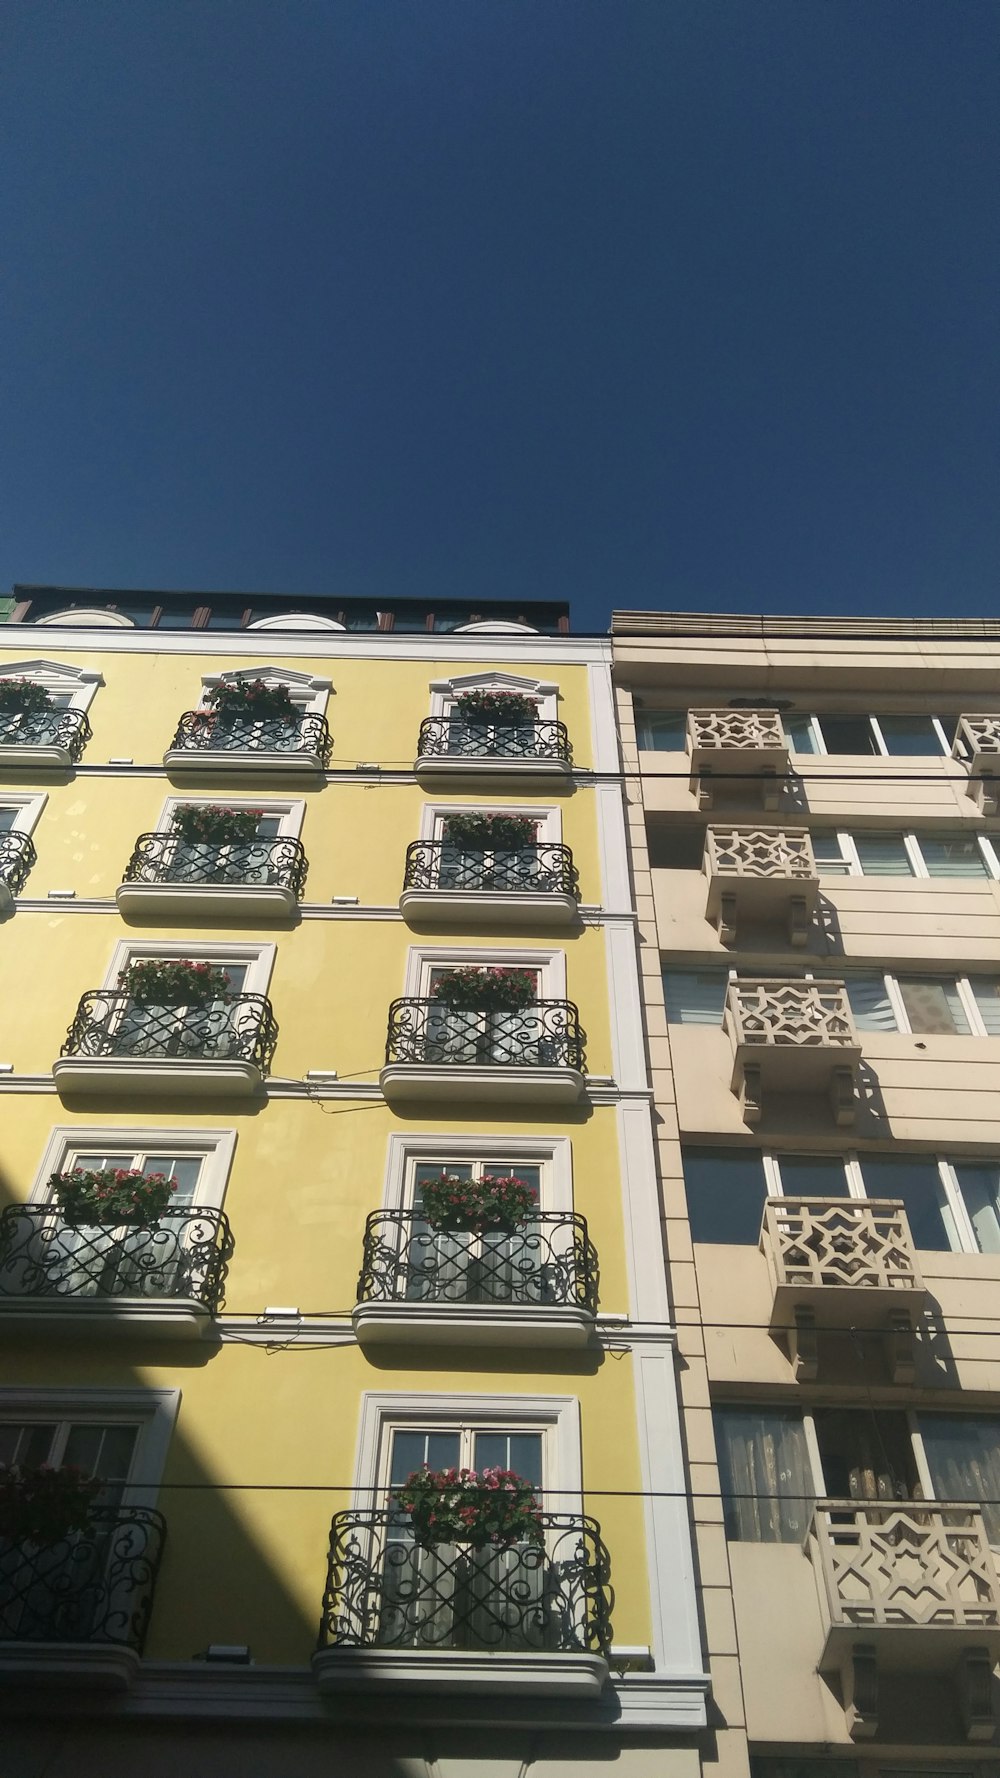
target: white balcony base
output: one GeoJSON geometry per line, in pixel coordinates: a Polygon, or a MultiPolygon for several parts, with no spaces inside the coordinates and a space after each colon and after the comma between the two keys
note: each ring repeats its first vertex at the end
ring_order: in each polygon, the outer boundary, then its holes
{"type": "Polygon", "coordinates": [[[262,1084],[261,1070],[252,1062],[232,1060],[108,1056],[104,1057],[62,1057],[53,1064],[52,1075],[61,1096],[105,1098],[121,1096],[181,1097],[202,1098],[217,1097],[250,1097],[260,1092],[262,1084]]]}
{"type": "Polygon", "coordinates": [[[79,1297],[67,1296],[9,1297],[0,1299],[0,1336],[87,1337],[134,1339],[144,1337],[175,1340],[200,1339],[213,1323],[207,1307],[189,1298],[79,1297]]]}
{"type": "Polygon", "coordinates": [[[573,766],[562,759],[516,758],[500,758],[458,755],[430,755],[419,757],[414,764],[414,772],[418,781],[464,783],[472,779],[481,779],[496,785],[507,781],[523,784],[526,780],[539,779],[565,783],[572,778],[573,766]]]}
{"type": "Polygon", "coordinates": [[[446,922],[450,924],[485,924],[491,926],[510,924],[532,927],[573,924],[578,916],[578,906],[574,896],[560,893],[517,891],[468,891],[453,889],[409,889],[402,893],[399,904],[401,913],[408,920],[446,922]]]}
{"type": "Polygon", "coordinates": [[[163,764],[168,773],[226,775],[265,774],[269,775],[322,773],[326,770],[322,759],[315,753],[250,748],[246,749],[171,748],[163,755],[163,764]]]}
{"type": "Polygon", "coordinates": [[[70,751],[64,747],[49,745],[6,745],[0,745],[0,767],[6,769],[19,768],[30,771],[49,768],[72,769],[73,763],[70,751]]]}
{"type": "Polygon", "coordinates": [[[0,1688],[15,1685],[29,1687],[38,1683],[46,1688],[79,1687],[89,1691],[116,1692],[127,1690],[140,1671],[141,1663],[138,1653],[130,1647],[98,1643],[0,1642],[0,1688]]]}
{"type": "Polygon", "coordinates": [[[115,892],[118,910],[126,917],[170,916],[180,922],[214,917],[236,920],[252,919],[258,921],[287,918],[294,913],[297,905],[294,890],[279,885],[174,883],[121,883],[115,892]]]}
{"type": "Polygon", "coordinates": [[[608,1679],[608,1664],[601,1655],[582,1653],[496,1653],[341,1647],[322,1650],[312,1656],[312,1666],[320,1690],[327,1693],[352,1692],[460,1692],[496,1695],[519,1693],[584,1698],[598,1696],[608,1679]]]}
{"type": "Polygon", "coordinates": [[[590,1312],[568,1305],[525,1305],[393,1302],[366,1302],[356,1306],[351,1315],[357,1339],[362,1346],[397,1343],[454,1346],[457,1350],[469,1345],[528,1348],[564,1348],[585,1346],[594,1334],[595,1318],[590,1312]]]}
{"type": "Polygon", "coordinates": [[[584,1096],[585,1080],[579,1070],[566,1066],[546,1067],[403,1063],[391,1063],[381,1069],[379,1083],[386,1100],[393,1104],[425,1101],[532,1103],[576,1103],[584,1096]]]}

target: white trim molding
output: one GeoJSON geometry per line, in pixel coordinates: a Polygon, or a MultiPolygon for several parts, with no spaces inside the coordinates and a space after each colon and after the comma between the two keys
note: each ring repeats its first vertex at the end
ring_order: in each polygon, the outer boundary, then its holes
{"type": "Polygon", "coordinates": [[[494,944],[476,947],[464,945],[432,946],[413,946],[408,950],[402,997],[419,997],[427,995],[429,975],[433,969],[473,965],[487,967],[521,967],[539,970],[543,998],[566,1000],[566,952],[560,948],[507,947],[494,944]]]}
{"type": "Polygon", "coordinates": [[[89,709],[97,689],[105,683],[103,675],[99,672],[41,658],[37,658],[23,662],[0,662],[0,678],[28,678],[51,692],[70,693],[68,708],[85,712],[89,709]]]}
{"type": "Polygon", "coordinates": [[[257,667],[237,668],[202,676],[202,695],[218,686],[262,679],[270,685],[286,687],[292,701],[301,712],[324,715],[328,697],[334,690],[332,682],[328,677],[317,677],[272,663],[257,667]]]}
{"type": "Polygon", "coordinates": [[[27,1202],[37,1205],[50,1202],[49,1181],[54,1173],[64,1170],[69,1151],[130,1152],[158,1150],[204,1158],[193,1205],[220,1208],[224,1202],[237,1140],[237,1130],[140,1125],[116,1126],[76,1124],[55,1126],[51,1131],[40,1161],[27,1202]]]}
{"type": "Polygon", "coordinates": [[[385,1209],[403,1209],[407,1203],[407,1174],[411,1163],[430,1160],[467,1160],[504,1158],[539,1166],[543,1169],[541,1208],[566,1213],[573,1210],[572,1143],[568,1137],[552,1137],[459,1135],[452,1128],[446,1132],[389,1133],[383,1204],[385,1209]]]}
{"type": "Polygon", "coordinates": [[[245,992],[267,995],[277,950],[275,942],[234,943],[228,940],[216,942],[202,938],[192,943],[151,939],[127,938],[118,941],[114,948],[100,988],[109,990],[114,988],[122,972],[133,959],[189,959],[193,961],[209,960],[224,965],[229,962],[246,966],[245,992]]]}
{"type": "Polygon", "coordinates": [[[141,1427],[129,1480],[122,1497],[125,1505],[155,1508],[181,1398],[180,1388],[146,1387],[111,1388],[85,1385],[67,1387],[4,1385],[0,1387],[0,1419],[106,1419],[140,1421],[141,1427]]]}
{"type": "Polygon", "coordinates": [[[13,808],[17,810],[15,818],[9,831],[31,835],[36,827],[48,799],[48,792],[24,792],[4,787],[0,792],[0,808],[13,808]]]}

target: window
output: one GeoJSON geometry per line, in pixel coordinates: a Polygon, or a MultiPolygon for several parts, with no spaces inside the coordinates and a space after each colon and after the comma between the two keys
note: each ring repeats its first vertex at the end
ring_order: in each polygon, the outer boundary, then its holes
{"type": "Polygon", "coordinates": [[[75,1168],[104,1166],[165,1174],[176,1184],[172,1200],[175,1204],[222,1207],[236,1144],[234,1130],[190,1128],[182,1130],[152,1129],[126,1131],[112,1126],[59,1126],[53,1130],[39,1164],[29,1201],[41,1205],[49,1202],[51,1174],[71,1171],[75,1168]]]}
{"type": "Polygon", "coordinates": [[[672,1023],[712,1025],[721,1024],[728,983],[728,974],[721,970],[704,971],[664,971],[663,982],[668,1021],[672,1023]]]}
{"type": "Polygon", "coordinates": [[[939,879],[996,878],[1000,875],[995,844],[988,836],[965,833],[950,834],[860,830],[854,833],[813,832],[811,840],[821,875],[853,875],[939,879]]]}
{"type": "Polygon", "coordinates": [[[881,716],[827,713],[815,715],[789,713],[783,715],[783,726],[793,752],[811,754],[905,757],[940,756],[950,754],[950,744],[945,727],[938,718],[921,714],[881,716]]]}
{"type": "Polygon", "coordinates": [[[646,835],[650,867],[654,869],[666,869],[701,870],[705,846],[705,830],[703,826],[681,823],[665,825],[652,821],[647,823],[646,835]]]}
{"type": "MultiPolygon", "coordinates": [[[[1000,1035],[1000,979],[991,977],[893,976],[851,970],[842,977],[854,1022],[859,1032],[986,1037],[1000,1035]]],[[[667,970],[662,973],[668,1023],[678,1024],[720,1025],[723,1014],[730,973],[720,968],[701,971],[667,970]]],[[[804,981],[808,978],[789,976],[788,981],[804,981]]]]}
{"type": "Polygon", "coordinates": [[[661,711],[636,709],[635,718],[637,746],[640,751],[684,752],[686,748],[687,730],[687,711],[661,711]]]}
{"type": "Polygon", "coordinates": [[[982,1417],[924,1413],[918,1414],[918,1424],[935,1497],[946,1500],[978,1500],[984,1502],[983,1515],[990,1543],[1000,1543],[1000,1446],[1000,1422],[982,1417]]]}
{"type": "Polygon", "coordinates": [[[696,1243],[756,1244],[760,1234],[764,1201],[768,1193],[762,1153],[753,1150],[688,1147],[683,1150],[683,1165],[691,1238],[696,1243]]]}
{"type": "Polygon", "coordinates": [[[132,1471],[140,1428],[136,1423],[77,1420],[19,1420],[2,1417],[0,1421],[0,1464],[28,1468],[75,1466],[86,1475],[98,1476],[103,1484],[96,1505],[114,1508],[120,1504],[132,1471]]]}
{"type": "Polygon", "coordinates": [[[714,1421],[727,1538],[733,1541],[801,1543],[808,1528],[816,1491],[811,1472],[802,1416],[797,1410],[761,1410],[724,1407],[715,1410],[714,1421]]]}
{"type": "Polygon", "coordinates": [[[534,1300],[540,1303],[551,1299],[546,1263],[543,1226],[533,1218],[515,1232],[498,1230],[475,1233],[434,1231],[422,1217],[422,1185],[446,1172],[463,1180],[516,1175],[531,1189],[536,1205],[540,1207],[542,1167],[505,1158],[464,1161],[444,1158],[414,1163],[412,1174],[412,1217],[408,1237],[406,1297],[411,1301],[450,1301],[471,1304],[534,1300]]]}

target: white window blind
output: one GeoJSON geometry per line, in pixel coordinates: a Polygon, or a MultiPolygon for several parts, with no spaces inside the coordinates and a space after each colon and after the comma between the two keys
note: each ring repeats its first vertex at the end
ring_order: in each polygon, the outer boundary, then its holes
{"type": "Polygon", "coordinates": [[[860,1031],[873,1031],[892,1032],[898,1029],[897,1021],[883,976],[876,975],[866,976],[857,975],[846,978],[847,996],[856,1026],[860,1031]]]}
{"type": "Polygon", "coordinates": [[[689,971],[666,971],[663,976],[664,991],[668,1021],[672,1023],[711,1025],[721,1025],[728,976],[722,971],[695,972],[689,971]]]}

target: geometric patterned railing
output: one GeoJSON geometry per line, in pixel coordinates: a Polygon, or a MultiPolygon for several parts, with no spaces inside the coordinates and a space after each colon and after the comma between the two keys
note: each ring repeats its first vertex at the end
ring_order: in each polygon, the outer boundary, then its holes
{"type": "Polygon", "coordinates": [[[488,721],[482,722],[460,716],[425,718],[420,724],[417,757],[476,757],[518,760],[547,759],[571,764],[572,750],[565,725],[561,721],[538,720],[516,725],[506,722],[488,721]]]}
{"type": "Polygon", "coordinates": [[[417,1211],[381,1211],[369,1214],[366,1224],[362,1269],[358,1286],[358,1302],[458,1303],[577,1307],[595,1314],[597,1306],[598,1255],[588,1239],[586,1219],[573,1213],[534,1211],[522,1226],[476,1233],[435,1231],[417,1211]]]}
{"type": "Polygon", "coordinates": [[[471,847],[448,841],[419,841],[408,845],[403,889],[445,889],[474,892],[522,891],[568,895],[578,898],[577,877],[570,848],[558,843],[526,843],[514,849],[471,847]]]}
{"type": "Polygon", "coordinates": [[[319,1648],[397,1648],[507,1653],[588,1652],[608,1654],[611,1638],[608,1553],[595,1520],[579,1515],[541,1513],[543,1539],[478,1549],[459,1543],[418,1544],[399,1514],[390,1509],[339,1512],[333,1519],[319,1639],[319,1648]]]}
{"type": "Polygon", "coordinates": [[[287,718],[218,717],[210,711],[190,711],[183,714],[170,746],[172,751],[210,751],[282,753],[315,757],[323,767],[328,766],[332,744],[325,717],[314,713],[306,713],[287,718]]]}
{"type": "Polygon", "coordinates": [[[285,836],[224,843],[183,841],[176,833],[155,832],[139,836],[122,881],[151,884],[186,884],[219,887],[228,885],[290,888],[298,899],[303,890],[308,866],[300,840],[285,836]]]}
{"type": "Polygon", "coordinates": [[[166,1530],[162,1515],[144,1507],[93,1508],[87,1531],[69,1534],[50,1547],[0,1540],[0,1641],[118,1644],[142,1650],[152,1605],[154,1586],[166,1530]]]}
{"type": "Polygon", "coordinates": [[[36,853],[31,837],[24,833],[8,831],[0,834],[0,878],[5,884],[11,895],[19,895],[36,860],[36,853]]]}
{"type": "Polygon", "coordinates": [[[843,982],[831,981],[743,978],[728,985],[726,1001],[726,1022],[738,1046],[858,1047],[858,1039],[843,982]]]}
{"type": "Polygon", "coordinates": [[[786,743],[780,715],[774,710],[728,709],[692,709],[688,713],[688,737],[690,750],[737,750],[741,751],[784,750],[786,743]]]}
{"type": "Polygon", "coordinates": [[[768,1255],[777,1285],[893,1291],[904,1296],[923,1287],[902,1201],[781,1197],[766,1200],[760,1241],[768,1255]]]}
{"type": "Polygon", "coordinates": [[[959,718],[953,751],[959,756],[970,757],[980,754],[1000,754],[1000,715],[963,715],[959,718]]]}
{"type": "Polygon", "coordinates": [[[27,752],[34,748],[56,748],[66,753],[71,761],[76,761],[93,735],[88,720],[82,711],[71,709],[56,709],[29,714],[5,714],[0,717],[0,747],[23,747],[27,752]]]}
{"type": "Polygon", "coordinates": [[[706,829],[704,867],[709,875],[771,879],[812,880],[818,875],[808,830],[764,827],[727,827],[710,827],[706,829]]]}
{"type": "Polygon", "coordinates": [[[47,1298],[64,1302],[124,1298],[182,1298],[197,1302],[215,1314],[221,1306],[223,1286],[233,1245],[228,1222],[221,1209],[188,1205],[166,1210],[158,1221],[144,1223],[97,1224],[81,1219],[69,1224],[54,1205],[8,1205],[0,1214],[0,1299],[47,1298]]]}
{"type": "Polygon", "coordinates": [[[809,1553],[822,1572],[830,1625],[868,1631],[878,1627],[949,1628],[971,1632],[1000,1629],[1000,1586],[980,1508],[967,1504],[822,1500],[818,1503],[808,1537],[809,1553]]]}
{"type": "Polygon", "coordinates": [[[569,1066],[582,1072],[585,1066],[584,1043],[577,1006],[565,1000],[539,1000],[529,1007],[510,1011],[448,1007],[439,999],[426,997],[406,997],[395,1000],[389,1010],[386,1063],[404,1063],[463,1066],[500,1066],[521,1068],[569,1066]]]}
{"type": "Polygon", "coordinates": [[[81,999],[61,1052],[63,1056],[166,1058],[251,1062],[264,1074],[269,1070],[279,1032],[268,1000],[263,995],[247,993],[222,997],[206,1004],[185,1006],[139,1003],[128,990],[104,989],[87,992],[81,999]]]}

